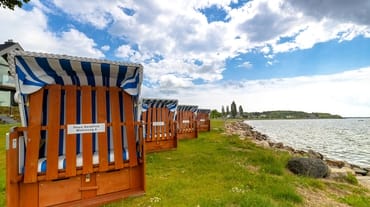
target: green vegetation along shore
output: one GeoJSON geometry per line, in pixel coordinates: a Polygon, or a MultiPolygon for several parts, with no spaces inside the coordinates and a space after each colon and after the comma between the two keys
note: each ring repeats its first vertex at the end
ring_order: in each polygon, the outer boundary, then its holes
{"type": "MultiPolygon", "coordinates": [[[[146,171],[147,191],[145,196],[135,197],[126,199],[105,205],[110,207],[127,206],[211,206],[263,206],[267,207],[282,206],[351,206],[366,207],[370,202],[370,191],[353,182],[337,181],[322,179],[316,179],[293,175],[285,167],[290,155],[285,152],[262,148],[247,140],[241,140],[236,136],[228,136],[222,133],[224,124],[222,120],[212,120],[212,132],[200,133],[198,139],[186,140],[179,140],[178,150],[148,154],[146,158],[146,171]]],[[[1,185],[0,206],[5,206],[5,134],[11,125],[0,125],[1,140],[0,151],[0,179],[1,185]]]]}
{"type": "Polygon", "coordinates": [[[341,116],[337,115],[333,115],[329,113],[323,113],[315,112],[309,113],[301,111],[288,111],[278,110],[280,111],[275,111],[255,112],[245,113],[246,118],[253,119],[338,119],[342,118],[341,116]]]}

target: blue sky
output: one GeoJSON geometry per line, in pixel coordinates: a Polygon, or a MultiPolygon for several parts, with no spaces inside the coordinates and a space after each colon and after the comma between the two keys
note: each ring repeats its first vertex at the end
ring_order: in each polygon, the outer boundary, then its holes
{"type": "Polygon", "coordinates": [[[370,32],[370,3],[366,0],[341,1],[333,0],[312,0],[308,1],[278,0],[273,1],[263,0],[242,1],[232,0],[174,0],[108,1],[32,0],[21,9],[17,8],[13,11],[0,8],[0,22],[3,28],[0,37],[4,41],[11,39],[20,43],[25,50],[134,62],[138,62],[144,65],[144,82],[141,96],[149,98],[177,98],[180,104],[195,104],[202,108],[208,108],[220,110],[222,105],[230,105],[233,100],[247,111],[286,110],[301,110],[309,112],[327,112],[344,116],[370,116],[370,32]]]}

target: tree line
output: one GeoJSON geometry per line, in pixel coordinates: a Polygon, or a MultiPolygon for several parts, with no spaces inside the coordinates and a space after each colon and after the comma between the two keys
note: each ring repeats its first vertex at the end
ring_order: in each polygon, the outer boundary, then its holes
{"type": "Polygon", "coordinates": [[[231,118],[244,117],[244,113],[243,108],[240,104],[238,108],[235,102],[236,101],[232,101],[231,105],[226,105],[226,108],[223,104],[221,108],[221,113],[216,110],[215,109],[211,111],[211,118],[231,118]]]}

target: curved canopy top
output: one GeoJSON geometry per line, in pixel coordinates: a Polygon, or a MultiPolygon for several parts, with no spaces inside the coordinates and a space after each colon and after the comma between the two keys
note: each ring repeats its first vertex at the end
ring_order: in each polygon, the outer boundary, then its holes
{"type": "Polygon", "coordinates": [[[143,99],[142,100],[142,111],[146,111],[150,108],[162,108],[166,107],[171,111],[176,111],[178,103],[178,100],[172,99],[149,99],[145,98],[143,99]]]}
{"type": "Polygon", "coordinates": [[[194,105],[179,105],[177,109],[177,111],[189,111],[194,112],[194,113],[198,111],[198,106],[194,105]]]}
{"type": "Polygon", "coordinates": [[[139,96],[143,75],[143,69],[142,65],[129,63],[111,61],[88,58],[75,57],[71,56],[50,54],[19,51],[12,51],[8,57],[11,73],[16,76],[16,80],[19,86],[18,91],[24,95],[30,94],[35,92],[44,86],[49,84],[72,85],[83,86],[81,85],[100,86],[116,86],[121,88],[129,94],[133,96],[139,96]]]}
{"type": "Polygon", "coordinates": [[[209,109],[198,109],[197,113],[198,112],[199,113],[210,114],[211,112],[211,110],[209,109]]]}

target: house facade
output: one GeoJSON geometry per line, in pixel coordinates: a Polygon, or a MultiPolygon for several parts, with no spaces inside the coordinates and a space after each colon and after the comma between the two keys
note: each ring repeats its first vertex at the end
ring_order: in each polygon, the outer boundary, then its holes
{"type": "Polygon", "coordinates": [[[13,40],[9,40],[0,45],[0,106],[10,106],[15,103],[13,101],[13,97],[15,90],[15,84],[13,79],[9,74],[9,66],[7,60],[8,53],[14,50],[23,50],[23,49],[18,43],[11,41],[13,40]]]}

